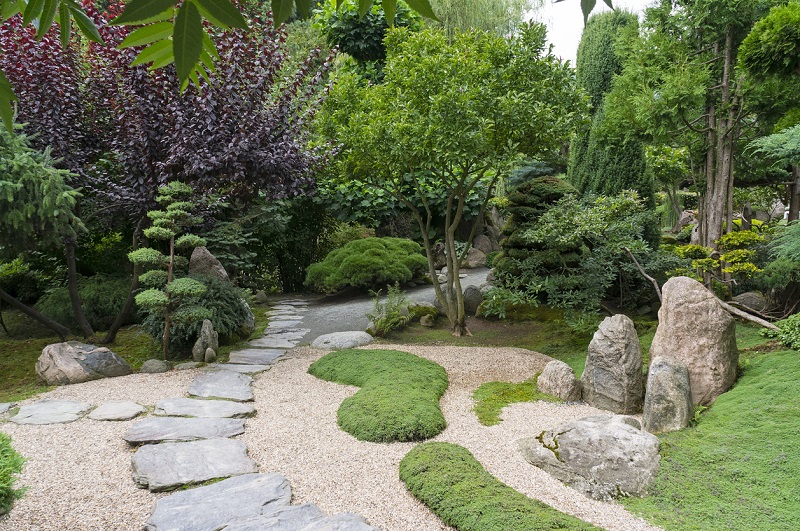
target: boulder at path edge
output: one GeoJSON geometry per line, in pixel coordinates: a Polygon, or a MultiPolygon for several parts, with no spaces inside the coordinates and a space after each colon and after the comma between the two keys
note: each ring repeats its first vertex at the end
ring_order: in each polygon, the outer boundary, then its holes
{"type": "Polygon", "coordinates": [[[49,385],[62,385],[86,382],[91,380],[128,375],[132,373],[131,366],[119,356],[107,348],[73,341],[52,344],[45,347],[35,366],[37,378],[49,385]]]}
{"type": "Polygon", "coordinates": [[[693,409],[689,375],[686,365],[679,361],[671,358],[657,357],[652,360],[649,368],[643,416],[644,429],[651,433],[657,434],[680,430],[688,426],[693,416],[693,409]]]}
{"type": "Polygon", "coordinates": [[[373,341],[373,337],[368,333],[360,331],[347,331],[345,332],[338,332],[322,335],[318,337],[312,342],[311,347],[317,349],[322,349],[335,350],[352,348],[369,344],[373,341]]]}
{"type": "Polygon", "coordinates": [[[552,360],[547,364],[537,380],[537,386],[540,391],[557,397],[567,402],[574,402],[581,400],[581,383],[576,377],[572,368],[561,360],[552,360]]]}

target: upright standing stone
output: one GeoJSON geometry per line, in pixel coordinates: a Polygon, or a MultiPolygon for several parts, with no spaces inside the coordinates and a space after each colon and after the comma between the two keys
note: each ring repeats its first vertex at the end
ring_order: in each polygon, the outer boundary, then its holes
{"type": "Polygon", "coordinates": [[[633,322],[626,315],[619,314],[603,319],[589,346],[585,370],[581,378],[583,400],[595,407],[622,414],[639,413],[642,409],[644,386],[644,379],[642,371],[642,357],[640,344],[633,322]]]}
{"type": "Polygon", "coordinates": [[[219,348],[218,332],[214,330],[211,320],[205,319],[202,323],[200,334],[192,349],[193,360],[197,362],[206,362],[207,350],[211,349],[216,353],[219,348]]]}
{"type": "Polygon", "coordinates": [[[697,281],[687,277],[673,277],[662,288],[663,300],[659,315],[659,324],[650,351],[651,360],[661,356],[678,360],[688,367],[693,403],[708,406],[721,394],[731,388],[735,380],[739,355],[735,335],[735,321],[710,291],[697,281]]]}
{"type": "Polygon", "coordinates": [[[224,267],[217,258],[210,253],[207,248],[201,246],[194,249],[190,258],[189,265],[189,275],[205,275],[214,277],[224,281],[229,281],[229,276],[224,267]]]}
{"type": "Polygon", "coordinates": [[[688,426],[693,414],[692,400],[688,369],[682,362],[670,358],[658,357],[651,360],[648,376],[644,407],[643,419],[644,429],[651,433],[657,434],[680,430],[688,426]]]}
{"type": "Polygon", "coordinates": [[[567,402],[579,401],[581,398],[581,383],[575,376],[573,369],[561,360],[552,360],[547,364],[537,380],[537,386],[540,391],[557,397],[567,402]]]}

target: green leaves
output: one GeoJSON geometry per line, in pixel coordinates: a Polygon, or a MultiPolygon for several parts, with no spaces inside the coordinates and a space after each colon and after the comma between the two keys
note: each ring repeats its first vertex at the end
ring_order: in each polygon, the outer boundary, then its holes
{"type": "MultiPolygon", "coordinates": [[[[294,14],[296,5],[298,15],[304,18],[310,15],[310,4],[309,0],[271,0],[273,15],[276,23],[279,24],[285,22],[294,14]]],[[[438,20],[434,13],[429,0],[406,0],[406,3],[415,11],[423,16],[434,20],[438,20]]],[[[391,25],[394,20],[394,15],[397,10],[397,0],[382,0],[382,5],[388,21],[391,25]]],[[[362,17],[369,12],[375,0],[358,0],[359,12],[362,17]]],[[[337,10],[341,5],[341,0],[337,0],[337,10]]],[[[605,0],[610,6],[610,0],[605,0]]]]}
{"type": "Polygon", "coordinates": [[[0,71],[0,116],[6,128],[9,132],[13,131],[13,112],[12,102],[17,101],[17,98],[10,83],[2,71],[0,71]]]}
{"type": "Polygon", "coordinates": [[[164,21],[139,28],[128,35],[118,47],[123,48],[137,46],[141,46],[165,39],[171,36],[174,31],[174,26],[172,22],[168,21],[164,21]]]}
{"type": "Polygon", "coordinates": [[[132,0],[126,7],[123,13],[111,21],[111,25],[129,25],[146,22],[147,20],[159,15],[173,8],[175,3],[174,0],[132,0]]]}
{"type": "Polygon", "coordinates": [[[182,82],[187,79],[197,65],[203,46],[203,39],[202,18],[194,2],[189,0],[184,3],[179,10],[176,18],[173,42],[173,49],[176,70],[179,78],[182,82]]]}
{"type": "MultiPolygon", "coordinates": [[[[215,25],[225,29],[229,28],[248,29],[247,23],[242,15],[236,7],[227,0],[197,0],[197,5],[204,16],[215,25]]],[[[298,10],[302,1],[308,4],[308,0],[298,0],[298,10]]]]}

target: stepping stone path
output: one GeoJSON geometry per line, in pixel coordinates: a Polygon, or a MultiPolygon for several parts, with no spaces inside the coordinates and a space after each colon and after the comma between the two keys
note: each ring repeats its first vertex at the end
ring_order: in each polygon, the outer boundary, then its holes
{"type": "Polygon", "coordinates": [[[125,400],[123,401],[112,401],[101,405],[92,411],[88,416],[89,419],[104,421],[120,421],[133,419],[140,414],[145,412],[146,408],[139,404],[132,401],[125,400]]]}
{"type": "MultiPolygon", "coordinates": [[[[291,506],[291,488],[287,479],[279,474],[260,474],[257,463],[248,457],[245,442],[231,438],[245,432],[245,418],[256,414],[253,405],[252,376],[265,371],[310,331],[300,327],[308,303],[297,299],[288,299],[273,307],[269,313],[273,317],[262,338],[251,341],[248,348],[230,353],[229,363],[206,365],[188,387],[188,394],[197,398],[176,397],[157,401],[153,414],[131,426],[123,437],[129,444],[140,445],[132,457],[132,478],[137,485],[155,492],[170,490],[218,479],[223,481],[187,490],[180,490],[158,500],[144,529],[152,531],[253,531],[265,529],[280,531],[378,531],[357,515],[346,513],[327,517],[314,505],[291,506]]],[[[21,406],[18,413],[8,420],[20,424],[52,424],[77,421],[93,409],[93,405],[75,401],[46,399],[21,406]]],[[[110,401],[95,409],[88,417],[94,420],[129,420],[147,410],[133,401],[110,401]]],[[[8,413],[15,404],[1,403],[0,415],[8,413]]],[[[201,365],[190,362],[179,365],[175,369],[193,369],[201,365]]]]}
{"type": "Polygon", "coordinates": [[[76,401],[62,400],[42,400],[38,402],[21,406],[19,412],[10,421],[19,424],[33,424],[38,425],[60,423],[67,423],[75,421],[82,417],[92,409],[92,405],[76,401]]]}

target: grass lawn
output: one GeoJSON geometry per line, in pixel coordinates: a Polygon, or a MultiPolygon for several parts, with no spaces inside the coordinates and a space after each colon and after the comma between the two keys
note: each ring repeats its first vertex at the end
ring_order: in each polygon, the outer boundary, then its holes
{"type": "Polygon", "coordinates": [[[338,411],[338,424],[344,430],[360,440],[375,442],[417,441],[433,437],[445,429],[446,422],[439,406],[439,399],[448,387],[447,375],[441,365],[408,353],[388,350],[352,350],[337,351],[326,355],[311,365],[307,372],[323,380],[361,387],[357,393],[343,401],[338,411]]]}
{"type": "MultiPolygon", "coordinates": [[[[36,383],[35,364],[45,346],[60,341],[50,330],[20,313],[12,311],[3,311],[3,319],[10,332],[11,338],[0,329],[0,402],[15,402],[53,388],[36,383]]],[[[129,326],[121,329],[117,336],[115,343],[107,346],[124,359],[136,370],[148,359],[161,357],[161,346],[137,326],[129,326]]],[[[260,337],[269,321],[265,314],[266,306],[251,304],[256,322],[256,330],[251,337],[260,337]]],[[[243,342],[221,346],[218,354],[221,361],[226,360],[229,352],[242,346],[243,342]]],[[[71,336],[69,340],[84,341],[79,336],[71,336]]],[[[98,332],[96,336],[103,338],[103,332],[98,332]]]]}

